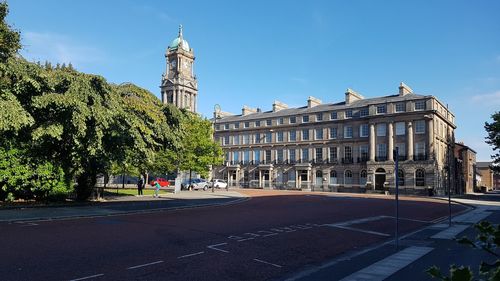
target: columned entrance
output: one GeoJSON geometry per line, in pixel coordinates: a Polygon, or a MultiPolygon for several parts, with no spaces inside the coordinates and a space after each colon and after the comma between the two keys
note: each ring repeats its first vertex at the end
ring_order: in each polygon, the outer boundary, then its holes
{"type": "Polygon", "coordinates": [[[384,184],[386,181],[386,171],[382,168],[378,168],[375,173],[375,189],[378,190],[384,190],[384,184]]]}

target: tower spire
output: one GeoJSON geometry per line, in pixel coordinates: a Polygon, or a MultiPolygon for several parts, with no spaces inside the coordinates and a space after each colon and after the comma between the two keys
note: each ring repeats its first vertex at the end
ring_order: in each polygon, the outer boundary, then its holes
{"type": "Polygon", "coordinates": [[[183,27],[181,23],[179,26],[179,32],[178,36],[181,40],[182,42],[183,36],[183,27]]]}

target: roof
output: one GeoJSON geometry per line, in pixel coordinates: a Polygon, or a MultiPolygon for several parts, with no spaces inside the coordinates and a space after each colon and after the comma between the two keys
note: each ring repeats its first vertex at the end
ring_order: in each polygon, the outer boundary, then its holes
{"type": "Polygon", "coordinates": [[[491,162],[477,162],[476,165],[477,168],[487,168],[493,163],[491,162]]]}
{"type": "Polygon", "coordinates": [[[174,39],[170,45],[168,47],[169,49],[174,50],[178,49],[178,48],[180,45],[182,49],[189,52],[190,50],[189,44],[188,43],[183,37],[183,28],[181,24],[179,27],[179,30],[178,37],[174,39]]]}
{"type": "Polygon", "coordinates": [[[428,95],[410,94],[402,96],[395,94],[396,95],[391,95],[373,98],[368,98],[354,101],[348,104],[344,102],[320,104],[309,108],[306,106],[301,107],[284,109],[275,112],[269,111],[252,113],[245,115],[238,115],[226,116],[221,119],[220,122],[227,122],[242,121],[260,119],[278,117],[290,116],[303,114],[325,112],[353,108],[359,108],[374,104],[412,100],[432,97],[428,95]]]}

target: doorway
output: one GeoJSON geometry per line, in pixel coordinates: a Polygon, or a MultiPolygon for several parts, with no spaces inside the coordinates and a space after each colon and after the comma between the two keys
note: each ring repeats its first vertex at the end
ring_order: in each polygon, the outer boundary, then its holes
{"type": "Polygon", "coordinates": [[[378,190],[384,190],[384,184],[386,181],[386,173],[384,169],[382,168],[378,168],[375,173],[375,189],[378,190]]]}

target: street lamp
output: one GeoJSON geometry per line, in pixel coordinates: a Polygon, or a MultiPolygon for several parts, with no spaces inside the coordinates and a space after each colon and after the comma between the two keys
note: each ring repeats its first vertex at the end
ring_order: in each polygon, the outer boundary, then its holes
{"type": "Polygon", "coordinates": [[[214,137],[213,135],[214,141],[214,158],[213,165],[212,188],[212,194],[214,191],[214,187],[215,183],[214,178],[215,180],[215,167],[217,150],[215,144],[216,140],[215,136],[216,130],[216,125],[217,119],[218,119],[222,118],[220,116],[221,108],[219,104],[215,104],[214,107],[214,137]]]}

